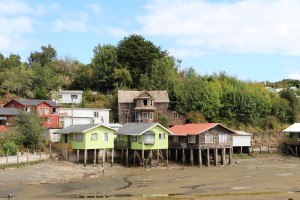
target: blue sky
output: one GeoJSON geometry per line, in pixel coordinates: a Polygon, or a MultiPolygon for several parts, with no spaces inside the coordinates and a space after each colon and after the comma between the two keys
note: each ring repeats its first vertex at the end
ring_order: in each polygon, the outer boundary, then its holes
{"type": "Polygon", "coordinates": [[[300,79],[300,0],[294,0],[96,0],[26,0],[0,0],[0,52],[6,56],[12,53],[19,54],[25,61],[29,56],[31,52],[40,51],[40,47],[50,44],[55,48],[60,57],[70,56],[86,64],[90,62],[93,55],[93,48],[99,44],[110,44],[115,45],[126,36],[133,34],[139,34],[170,53],[174,57],[182,60],[182,67],[194,67],[199,74],[206,75],[223,71],[242,80],[253,81],[279,81],[287,78],[300,79]]]}

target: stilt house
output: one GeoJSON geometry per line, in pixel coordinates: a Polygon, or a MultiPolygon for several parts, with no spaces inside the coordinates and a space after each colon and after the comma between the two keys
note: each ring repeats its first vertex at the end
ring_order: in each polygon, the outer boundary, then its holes
{"type": "Polygon", "coordinates": [[[169,157],[176,160],[180,159],[184,163],[188,162],[193,165],[194,161],[198,161],[199,166],[203,165],[202,160],[205,160],[206,165],[209,166],[212,157],[216,166],[219,162],[219,155],[221,155],[221,164],[225,164],[226,151],[229,155],[229,163],[233,162],[232,161],[232,149],[233,145],[232,140],[232,136],[236,133],[228,128],[218,123],[201,123],[197,124],[176,125],[168,129],[174,134],[169,136],[169,157]]]}
{"type": "Polygon", "coordinates": [[[300,123],[295,123],[293,124],[287,128],[282,131],[289,134],[287,139],[286,140],[286,149],[288,153],[293,155],[297,157],[300,156],[300,123]]]}
{"type": "Polygon", "coordinates": [[[112,163],[113,161],[114,137],[115,130],[106,126],[97,124],[85,124],[83,125],[75,125],[56,131],[55,134],[62,134],[61,141],[62,144],[66,144],[66,149],[73,150],[77,150],[77,162],[79,159],[80,151],[84,151],[84,165],[86,165],[87,156],[88,154],[88,150],[94,152],[94,162],[96,162],[97,157],[99,158],[100,151],[101,149],[103,154],[102,156],[104,162],[105,154],[105,150],[112,150],[112,163]]]}
{"type": "Polygon", "coordinates": [[[161,158],[167,165],[168,159],[167,155],[168,145],[168,136],[173,133],[158,123],[127,123],[116,132],[117,136],[117,141],[114,147],[121,151],[121,161],[124,162],[124,153],[126,153],[126,165],[128,165],[129,160],[133,160],[134,165],[137,158],[141,165],[149,164],[152,165],[152,161],[156,155],[156,165],[161,158]]]}

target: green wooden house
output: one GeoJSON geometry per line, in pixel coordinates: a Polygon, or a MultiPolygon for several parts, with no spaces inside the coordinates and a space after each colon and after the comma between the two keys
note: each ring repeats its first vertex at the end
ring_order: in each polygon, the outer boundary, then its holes
{"type": "MultiPolygon", "coordinates": [[[[86,165],[86,162],[88,150],[94,150],[94,163],[96,159],[97,154],[99,158],[100,150],[102,150],[103,155],[105,155],[105,151],[110,148],[112,152],[112,163],[113,161],[114,138],[115,130],[106,126],[97,124],[84,124],[82,125],[73,125],[55,132],[53,133],[58,134],[62,134],[60,142],[63,143],[68,144],[69,149],[77,150],[77,162],[79,159],[80,150],[84,150],[84,161],[86,165]]],[[[105,156],[101,157],[105,158],[105,156]]]]}
{"type": "Polygon", "coordinates": [[[167,165],[167,158],[165,161],[165,157],[167,157],[168,143],[168,136],[173,133],[158,123],[127,123],[116,132],[117,138],[115,145],[115,148],[121,150],[121,160],[123,160],[124,149],[126,152],[126,162],[128,166],[128,162],[129,154],[132,154],[131,158],[133,158],[135,164],[135,158],[139,159],[143,165],[147,162],[150,164],[154,154],[157,159],[157,165],[160,158],[164,160],[167,165]]]}

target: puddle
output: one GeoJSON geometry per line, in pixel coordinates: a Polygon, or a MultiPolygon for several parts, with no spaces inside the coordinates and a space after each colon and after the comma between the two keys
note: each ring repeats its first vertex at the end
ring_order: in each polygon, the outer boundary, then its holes
{"type": "Polygon", "coordinates": [[[249,189],[252,187],[234,187],[231,189],[236,190],[249,189]]]}
{"type": "Polygon", "coordinates": [[[281,176],[291,176],[295,174],[291,173],[282,173],[280,174],[276,174],[274,175],[281,176]]]}

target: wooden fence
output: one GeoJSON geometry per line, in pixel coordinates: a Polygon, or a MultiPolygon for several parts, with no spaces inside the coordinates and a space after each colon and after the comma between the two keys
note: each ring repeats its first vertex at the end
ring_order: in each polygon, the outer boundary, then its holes
{"type": "Polygon", "coordinates": [[[282,132],[263,132],[259,133],[253,133],[252,138],[251,152],[260,152],[260,153],[264,152],[268,152],[268,153],[281,150],[280,149],[280,146],[285,142],[285,138],[282,132]]]}

